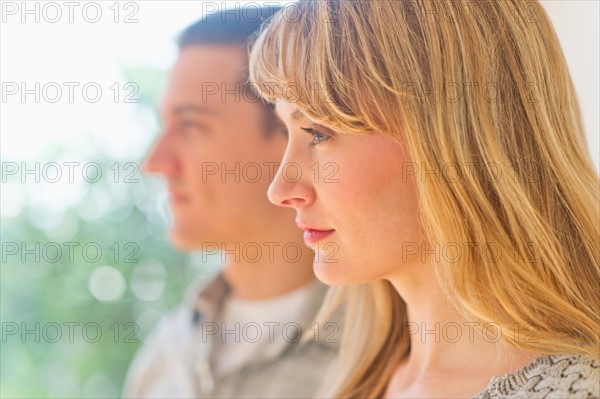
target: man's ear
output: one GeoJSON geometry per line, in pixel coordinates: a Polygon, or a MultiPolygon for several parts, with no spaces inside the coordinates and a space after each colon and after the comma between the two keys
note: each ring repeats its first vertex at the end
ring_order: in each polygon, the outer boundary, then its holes
{"type": "Polygon", "coordinates": [[[288,135],[288,130],[284,123],[283,122],[278,119],[280,118],[275,117],[277,121],[273,127],[272,130],[271,134],[275,135],[279,135],[285,137],[287,141],[288,135]]]}
{"type": "Polygon", "coordinates": [[[264,111],[263,116],[265,123],[265,129],[267,136],[267,138],[271,138],[275,136],[284,136],[287,141],[288,133],[287,128],[283,122],[276,114],[274,104],[264,104],[264,111]]]}

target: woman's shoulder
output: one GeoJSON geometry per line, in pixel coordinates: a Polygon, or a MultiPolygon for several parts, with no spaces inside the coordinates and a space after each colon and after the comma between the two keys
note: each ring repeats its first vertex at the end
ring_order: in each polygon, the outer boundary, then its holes
{"type": "Polygon", "coordinates": [[[593,398],[600,399],[600,364],[598,360],[591,357],[574,354],[562,354],[560,355],[541,355],[528,364],[517,370],[501,376],[497,376],[492,378],[486,390],[475,396],[476,399],[488,399],[521,397],[534,398],[593,398]]]}

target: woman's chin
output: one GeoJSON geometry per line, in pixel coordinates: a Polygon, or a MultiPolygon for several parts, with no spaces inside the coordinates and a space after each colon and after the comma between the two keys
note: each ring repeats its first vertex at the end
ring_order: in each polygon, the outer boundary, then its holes
{"type": "Polygon", "coordinates": [[[338,286],[351,285],[357,283],[351,280],[347,267],[346,269],[340,261],[336,263],[319,261],[313,263],[313,269],[316,277],[324,284],[332,286],[338,286]]]}

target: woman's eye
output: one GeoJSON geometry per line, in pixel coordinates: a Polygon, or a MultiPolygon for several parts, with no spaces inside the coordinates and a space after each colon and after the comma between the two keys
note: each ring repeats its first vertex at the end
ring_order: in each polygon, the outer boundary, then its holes
{"type": "Polygon", "coordinates": [[[310,147],[313,147],[329,139],[329,136],[323,134],[311,128],[300,128],[305,131],[311,135],[313,139],[310,144],[310,147]]]}

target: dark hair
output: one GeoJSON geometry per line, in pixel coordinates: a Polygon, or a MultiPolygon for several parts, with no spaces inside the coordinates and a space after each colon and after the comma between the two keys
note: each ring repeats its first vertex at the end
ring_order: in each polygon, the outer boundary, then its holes
{"type": "Polygon", "coordinates": [[[188,45],[201,44],[247,44],[253,35],[259,31],[260,27],[283,7],[269,6],[271,7],[248,4],[241,7],[237,6],[229,9],[224,8],[203,17],[186,28],[180,35],[178,39],[178,44],[180,49],[188,45]]]}
{"type": "MultiPolygon", "coordinates": [[[[283,7],[270,6],[270,7],[247,4],[242,7],[237,6],[229,9],[224,8],[203,17],[186,28],[178,37],[177,42],[180,51],[189,46],[203,44],[232,45],[249,46],[255,35],[259,33],[260,27],[283,7]]],[[[262,105],[264,120],[264,127],[268,137],[276,128],[285,131],[285,129],[275,114],[273,105],[265,102],[255,91],[251,89],[255,101],[262,105]]],[[[245,95],[250,94],[246,90],[245,95]]],[[[247,75],[242,78],[248,79],[247,75]]]]}

